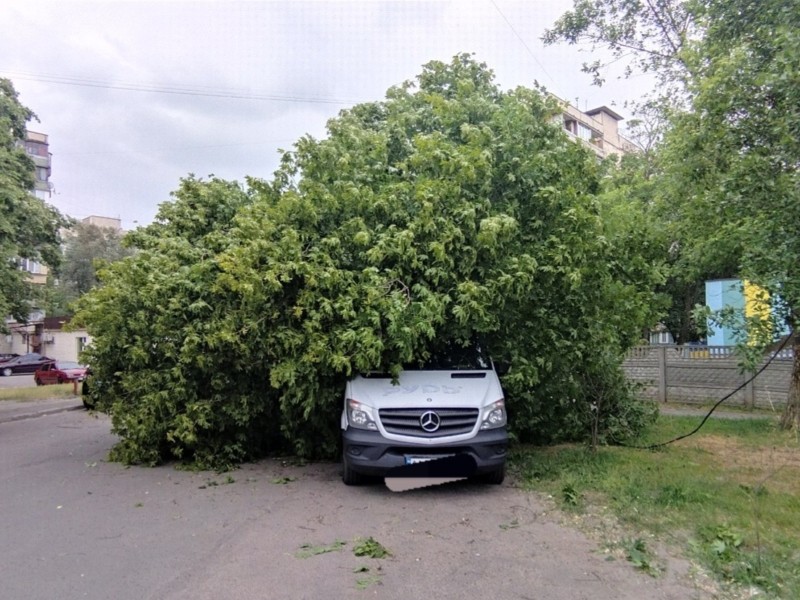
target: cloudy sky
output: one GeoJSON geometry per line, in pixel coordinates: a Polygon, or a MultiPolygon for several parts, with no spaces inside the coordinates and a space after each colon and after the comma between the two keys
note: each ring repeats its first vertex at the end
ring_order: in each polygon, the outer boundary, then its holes
{"type": "Polygon", "coordinates": [[[497,82],[504,89],[537,82],[583,109],[608,104],[625,117],[624,101],[636,98],[645,84],[640,80],[618,81],[612,78],[601,88],[593,87],[579,65],[595,57],[570,46],[542,47],[541,34],[572,4],[571,0],[399,1],[302,2],[296,1],[72,1],[6,0],[1,3],[0,77],[11,78],[23,101],[41,120],[28,128],[50,135],[55,191],[49,202],[75,218],[96,215],[120,217],[126,230],[149,222],[187,173],[241,180],[246,175],[270,179],[277,164],[279,147],[287,149],[303,134],[324,136],[326,121],[349,105],[383,98],[388,87],[415,77],[429,60],[449,61],[458,52],[472,52],[495,71],[497,82]]]}

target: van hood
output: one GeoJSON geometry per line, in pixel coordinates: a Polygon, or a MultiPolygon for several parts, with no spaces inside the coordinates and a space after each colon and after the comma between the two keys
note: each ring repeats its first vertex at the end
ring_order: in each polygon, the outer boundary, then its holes
{"type": "Polygon", "coordinates": [[[397,385],[393,385],[391,378],[375,376],[357,376],[348,383],[346,394],[348,399],[352,399],[377,409],[389,408],[444,407],[481,408],[502,398],[503,394],[496,373],[491,370],[461,371],[404,371],[400,374],[397,385]]]}

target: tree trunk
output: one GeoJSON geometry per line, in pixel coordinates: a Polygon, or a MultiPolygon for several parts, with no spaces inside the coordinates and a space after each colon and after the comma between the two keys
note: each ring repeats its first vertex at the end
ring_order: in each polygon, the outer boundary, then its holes
{"type": "Polygon", "coordinates": [[[780,425],[781,429],[787,429],[800,430],[800,335],[794,334],[792,346],[793,350],[793,365],[791,378],[786,407],[781,418],[780,425]]]}

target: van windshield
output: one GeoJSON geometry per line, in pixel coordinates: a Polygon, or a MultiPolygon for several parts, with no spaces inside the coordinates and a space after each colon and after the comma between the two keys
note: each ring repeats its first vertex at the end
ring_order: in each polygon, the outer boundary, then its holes
{"type": "Polygon", "coordinates": [[[448,344],[432,351],[430,357],[423,361],[415,361],[404,366],[404,370],[489,370],[491,366],[490,360],[484,351],[476,344],[472,344],[465,347],[455,344],[448,344]]]}

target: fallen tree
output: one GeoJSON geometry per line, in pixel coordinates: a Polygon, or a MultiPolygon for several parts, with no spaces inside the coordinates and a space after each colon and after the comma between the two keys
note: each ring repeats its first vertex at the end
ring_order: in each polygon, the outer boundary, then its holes
{"type": "Polygon", "coordinates": [[[591,430],[628,434],[642,425],[646,412],[633,402],[619,370],[620,353],[637,338],[648,297],[638,286],[617,276],[614,249],[605,237],[595,200],[600,169],[592,153],[567,137],[554,121],[559,109],[536,89],[499,90],[486,66],[463,54],[449,64],[430,62],[416,80],[388,90],[385,101],[357,105],[329,122],[327,139],[302,138],[284,158],[272,181],[248,180],[246,188],[232,182],[186,178],[170,203],[163,204],[155,223],[131,233],[126,241],[139,252],[100,273],[102,286],[81,299],[79,316],[95,339],[86,356],[94,370],[96,403],[112,415],[114,430],[121,438],[112,455],[119,460],[153,464],[173,456],[204,466],[223,466],[286,448],[305,456],[334,455],[338,441],[338,419],[345,379],[360,371],[377,370],[397,373],[406,362],[423,359],[441,343],[464,343],[478,336],[496,358],[513,365],[504,383],[516,439],[541,442],[587,437],[591,430]],[[602,408],[592,398],[597,391],[603,397],[602,408]]]}

